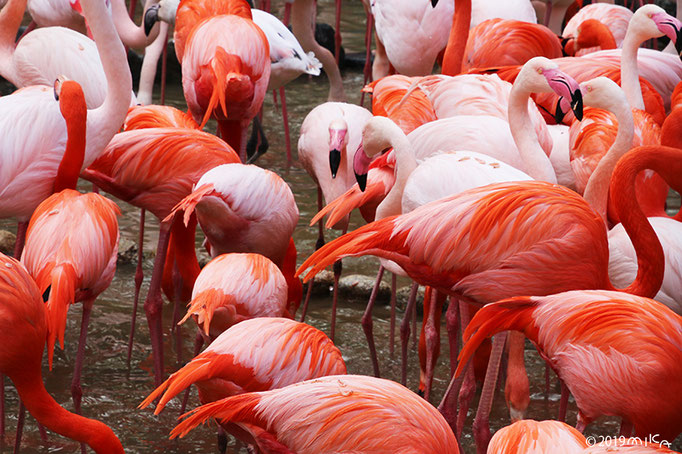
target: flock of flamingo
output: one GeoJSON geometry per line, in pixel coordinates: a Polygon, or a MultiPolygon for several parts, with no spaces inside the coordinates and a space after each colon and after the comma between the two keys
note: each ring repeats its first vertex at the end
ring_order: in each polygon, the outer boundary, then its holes
{"type": "MultiPolygon", "coordinates": [[[[671,442],[682,432],[682,217],[665,214],[669,189],[682,191],[682,22],[654,4],[619,5],[568,0],[369,0],[364,92],[372,94],[371,111],[347,102],[335,55],[314,41],[315,1],[295,0],[286,4],[284,21],[241,0],[147,0],[141,25],[132,22],[123,0],[8,0],[0,12],[0,74],[19,89],[0,100],[0,217],[18,219],[14,258],[0,254],[0,373],[13,381],[22,402],[15,448],[18,452],[25,407],[44,426],[100,453],[123,453],[125,448],[106,423],[81,416],[81,376],[92,304],[114,279],[119,236],[117,198],[141,209],[140,242],[147,210],[160,222],[154,266],[144,304],[156,387],[140,405],[160,413],[172,399],[196,385],[202,405],[185,414],[169,436],[182,437],[207,420],[216,419],[222,441],[228,433],[247,444],[250,453],[456,453],[477,382],[483,383],[473,428],[478,453],[674,452],[647,439],[654,435],[671,442]],[[343,356],[334,343],[334,314],[330,336],[294,318],[302,302],[303,321],[315,274],[333,264],[335,312],[342,258],[366,255],[381,258],[377,286],[386,270],[415,281],[401,326],[402,384],[381,378],[372,329],[373,292],[362,320],[376,376],[348,375],[343,356]],[[292,235],[300,217],[290,185],[275,173],[252,164],[268,145],[259,117],[266,92],[277,90],[285,113],[284,85],[302,74],[319,75],[322,69],[330,80],[329,101],[314,108],[301,124],[297,160],[318,186],[318,249],[297,268],[297,251],[292,235]],[[71,390],[75,413],[63,409],[45,390],[41,371],[45,345],[51,370],[57,342],[63,349],[68,308],[78,301],[84,305],[71,390]],[[523,355],[526,337],[533,343],[548,366],[560,378],[562,393],[557,421],[524,420],[530,397],[523,355]],[[197,322],[195,358],[165,378],[163,295],[175,303],[173,323],[197,322]],[[171,27],[188,111],[151,103],[155,72],[171,27]],[[417,392],[405,387],[407,347],[417,285],[426,286],[419,350],[420,383],[417,392]],[[430,403],[434,367],[439,358],[441,317],[444,312],[450,347],[450,384],[438,408],[430,403]],[[589,446],[582,430],[601,415],[619,416],[625,444],[589,446]],[[498,378],[502,377],[511,424],[491,436],[488,419],[498,378]],[[124,46],[147,47],[138,90],[135,95],[124,46]],[[194,244],[198,224],[212,260],[201,269],[194,244]],[[570,394],[579,410],[575,429],[564,422],[570,394]],[[368,224],[348,232],[350,213],[357,207],[368,224]],[[671,40],[663,51],[640,46],[663,36],[671,40]],[[33,21],[19,40],[15,39],[27,7],[33,21]],[[75,190],[79,177],[93,183],[93,193],[75,190]],[[344,234],[325,244],[325,225],[344,234]],[[217,121],[216,135],[203,131],[209,120],[217,121]],[[370,60],[373,27],[377,45],[370,60]]],[[[136,273],[132,329],[143,277],[140,261],[136,273]]]]}

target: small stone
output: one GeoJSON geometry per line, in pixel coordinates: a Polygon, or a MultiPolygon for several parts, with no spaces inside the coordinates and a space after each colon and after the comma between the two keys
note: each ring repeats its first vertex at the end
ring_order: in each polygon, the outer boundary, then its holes
{"type": "MultiPolygon", "coordinates": [[[[366,303],[373,289],[376,279],[377,278],[355,274],[354,275],[342,276],[339,282],[339,289],[340,295],[350,299],[357,299],[366,303]]],[[[389,303],[390,299],[390,285],[382,280],[377,296],[377,303],[389,303]]]]}
{"type": "Polygon", "coordinates": [[[14,251],[14,246],[16,239],[16,235],[9,231],[4,230],[0,230],[0,252],[6,255],[12,255],[14,251]]]}
{"type": "Polygon", "coordinates": [[[117,264],[137,264],[137,243],[129,239],[125,238],[120,238],[119,242],[117,264]]]}

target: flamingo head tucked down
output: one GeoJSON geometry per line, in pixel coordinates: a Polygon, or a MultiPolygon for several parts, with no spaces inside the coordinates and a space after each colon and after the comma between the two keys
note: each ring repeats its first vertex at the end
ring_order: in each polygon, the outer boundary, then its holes
{"type": "Polygon", "coordinates": [[[393,121],[386,117],[380,116],[374,116],[365,124],[362,134],[362,140],[354,156],[353,166],[357,182],[361,190],[364,191],[366,187],[367,175],[370,164],[375,157],[386,152],[392,148],[391,137],[396,134],[404,136],[401,130],[393,121]]]}
{"type": "Polygon", "coordinates": [[[348,142],[348,137],[347,132],[348,128],[347,123],[342,118],[331,120],[329,127],[329,161],[332,177],[332,178],[336,178],[336,177],[342,157],[342,151],[345,150],[348,142]]]}

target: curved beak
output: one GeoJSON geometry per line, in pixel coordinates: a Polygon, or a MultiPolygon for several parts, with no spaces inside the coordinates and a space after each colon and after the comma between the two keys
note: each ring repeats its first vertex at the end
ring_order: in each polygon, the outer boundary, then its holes
{"type": "Polygon", "coordinates": [[[367,181],[367,176],[371,160],[364,151],[362,144],[360,144],[354,156],[354,160],[353,165],[355,176],[361,191],[365,192],[367,181]]]}
{"type": "Polygon", "coordinates": [[[329,153],[329,163],[331,171],[332,178],[335,178],[337,174],[341,159],[341,152],[337,149],[332,149],[329,153]]]}
{"type": "Polygon", "coordinates": [[[557,124],[561,124],[566,114],[570,108],[568,101],[564,97],[560,97],[557,102],[554,115],[554,118],[557,124]]]}
{"type": "Polygon", "coordinates": [[[679,55],[682,51],[682,22],[676,18],[665,13],[656,13],[652,17],[660,31],[670,38],[675,43],[675,47],[679,55]]]}
{"type": "Polygon", "coordinates": [[[570,101],[570,106],[578,120],[582,120],[583,116],[583,104],[582,95],[578,83],[570,76],[558,69],[551,69],[543,71],[543,73],[551,89],[558,95],[570,101]]]}
{"type": "Polygon", "coordinates": [[[158,16],[159,4],[151,5],[144,14],[144,31],[146,36],[149,36],[151,30],[155,24],[158,20],[158,16]]]}

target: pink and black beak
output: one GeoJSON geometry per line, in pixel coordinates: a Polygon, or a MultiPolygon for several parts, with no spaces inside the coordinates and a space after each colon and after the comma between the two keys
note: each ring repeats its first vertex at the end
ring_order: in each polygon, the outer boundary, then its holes
{"type": "Polygon", "coordinates": [[[660,31],[670,38],[675,45],[678,55],[682,54],[682,22],[676,18],[667,14],[668,13],[660,13],[652,14],[652,18],[660,31]]]}
{"type": "Polygon", "coordinates": [[[582,95],[578,83],[570,76],[558,69],[548,69],[543,72],[543,74],[546,78],[548,83],[554,92],[561,97],[564,97],[569,103],[572,110],[579,121],[583,119],[583,104],[582,95]]]}
{"type": "Polygon", "coordinates": [[[557,102],[554,115],[553,115],[555,120],[557,124],[561,124],[566,115],[571,108],[569,101],[562,97],[560,97],[557,102]]]}
{"type": "Polygon", "coordinates": [[[346,129],[330,129],[330,141],[329,162],[332,178],[336,177],[340,165],[341,159],[341,152],[347,131],[346,129]]]}
{"type": "Polygon", "coordinates": [[[146,36],[150,36],[149,35],[152,29],[158,20],[158,14],[159,6],[160,5],[156,4],[151,6],[145,11],[144,16],[144,31],[146,36]]]}
{"type": "Polygon", "coordinates": [[[356,179],[361,191],[365,191],[367,183],[367,175],[369,170],[369,166],[371,162],[371,158],[367,156],[363,148],[362,144],[360,144],[354,156],[353,167],[356,179]]]}

